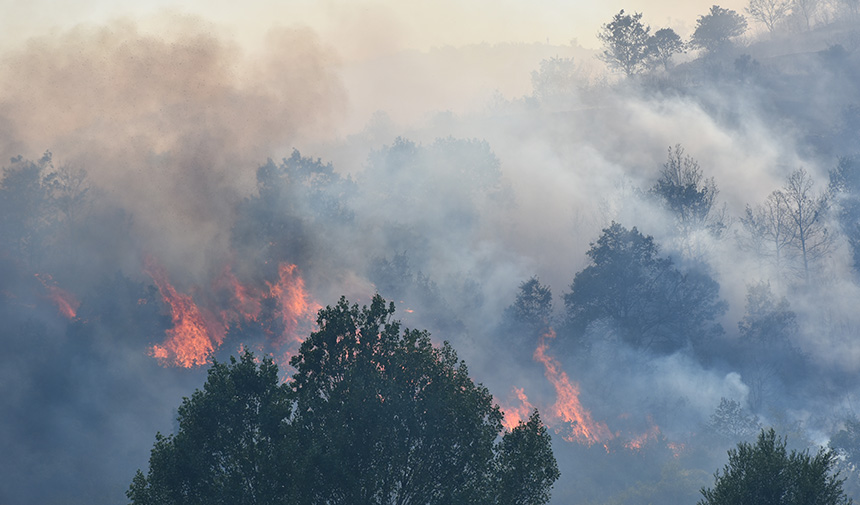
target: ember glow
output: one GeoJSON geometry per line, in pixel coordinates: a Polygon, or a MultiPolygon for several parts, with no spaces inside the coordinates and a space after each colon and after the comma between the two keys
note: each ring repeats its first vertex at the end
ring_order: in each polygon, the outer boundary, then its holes
{"type": "Polygon", "coordinates": [[[548,346],[547,339],[554,339],[557,334],[551,329],[543,335],[534,354],[534,359],[542,363],[545,369],[545,375],[555,389],[557,397],[556,401],[551,410],[551,415],[558,421],[563,422],[563,427],[556,427],[556,432],[562,435],[563,440],[590,445],[597,443],[604,443],[613,438],[612,434],[606,424],[594,421],[590,412],[583,407],[579,400],[579,385],[571,382],[567,374],[562,368],[557,359],[547,354],[548,346]]]}
{"type": "Polygon", "coordinates": [[[76,318],[80,302],[70,293],[58,287],[52,277],[47,274],[35,274],[36,278],[43,284],[48,293],[48,297],[57,307],[60,314],[70,320],[76,318]]]}

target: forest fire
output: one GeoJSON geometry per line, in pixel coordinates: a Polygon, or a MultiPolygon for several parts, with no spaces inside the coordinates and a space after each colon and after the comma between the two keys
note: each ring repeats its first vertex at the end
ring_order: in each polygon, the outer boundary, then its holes
{"type": "Polygon", "coordinates": [[[566,429],[556,428],[557,433],[565,432],[561,437],[567,441],[574,441],[588,445],[596,443],[604,443],[614,437],[608,427],[603,423],[596,422],[591,418],[591,413],[582,406],[579,400],[579,386],[571,382],[567,374],[561,368],[561,364],[553,357],[547,354],[548,345],[546,340],[555,338],[555,331],[551,329],[543,335],[534,354],[534,359],[542,363],[545,368],[545,375],[555,388],[557,399],[551,410],[552,416],[564,423],[566,429]]]}
{"type": "Polygon", "coordinates": [[[80,302],[70,293],[58,287],[51,276],[47,274],[35,274],[35,276],[43,285],[48,292],[48,297],[57,307],[60,314],[70,320],[76,318],[80,302]]]}
{"type": "Polygon", "coordinates": [[[153,345],[150,354],[161,362],[188,368],[205,364],[210,353],[214,351],[224,338],[224,327],[206,318],[190,296],[178,293],[168,280],[165,271],[155,263],[154,259],[147,257],[144,271],[151,276],[163,299],[170,309],[173,327],[166,332],[167,338],[162,345],[153,345]]]}
{"type": "MultiPolygon", "coordinates": [[[[157,266],[152,258],[148,258],[144,269],[153,279],[165,303],[169,306],[174,327],[168,331],[165,343],[151,347],[151,354],[165,364],[188,367],[206,364],[209,355],[223,343],[228,329],[234,323],[246,321],[259,321],[263,314],[264,301],[270,300],[275,307],[266,314],[270,318],[264,326],[264,332],[270,340],[265,347],[271,353],[277,352],[290,357],[294,352],[296,346],[312,328],[312,323],[320,305],[311,301],[305,290],[304,280],[300,276],[295,264],[280,263],[278,281],[265,283],[265,288],[242,284],[228,265],[211,285],[211,293],[227,293],[225,297],[209,296],[204,298],[202,308],[188,295],[178,293],[168,280],[165,271],[157,266]]],[[[259,351],[264,352],[264,345],[258,344],[259,351]]],[[[249,345],[251,342],[240,342],[240,345],[249,345]]]]}
{"type": "Polygon", "coordinates": [[[534,407],[529,401],[525,393],[523,388],[514,387],[512,391],[516,396],[519,403],[517,406],[502,406],[501,409],[504,415],[502,423],[506,429],[511,430],[517,426],[522,422],[526,422],[534,407]]]}

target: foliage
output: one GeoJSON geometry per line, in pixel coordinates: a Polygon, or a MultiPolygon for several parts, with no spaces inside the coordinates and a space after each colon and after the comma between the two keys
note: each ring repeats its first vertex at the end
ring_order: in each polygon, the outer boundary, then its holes
{"type": "Polygon", "coordinates": [[[673,55],[679,53],[685,52],[685,45],[678,34],[672,28],[662,28],[654,33],[648,40],[649,52],[652,59],[663,66],[665,70],[668,70],[673,55]]]}
{"type": "Polygon", "coordinates": [[[757,417],[750,414],[744,409],[739,402],[725,398],[721,398],[720,404],[710,418],[708,425],[709,430],[720,439],[735,442],[741,440],[746,440],[752,438],[761,428],[757,417]]]}
{"type": "Polygon", "coordinates": [[[593,263],[575,275],[570,293],[564,295],[569,325],[575,333],[582,335],[591,323],[604,321],[617,328],[622,339],[638,347],[663,352],[672,352],[690,343],[701,342],[721,333],[723,329],[713,320],[726,311],[726,304],[719,299],[719,285],[705,273],[696,270],[684,273],[675,268],[671,259],[658,257],[659,251],[652,237],[642,235],[635,227],[630,231],[614,221],[586,253],[593,263]]]}
{"type": "Polygon", "coordinates": [[[268,358],[258,366],[247,351],[238,361],[232,357],[229,364],[214,361],[203,389],[184,399],[178,411],[179,429],[176,435],[156,435],[156,442],[151,455],[148,475],[138,471],[127,494],[134,505],[293,503],[292,479],[285,479],[289,459],[286,426],[291,411],[287,386],[278,384],[277,366],[268,358]]]}
{"type": "Polygon", "coordinates": [[[795,313],[791,310],[788,302],[784,297],[777,301],[773,294],[769,283],[761,282],[749,286],[747,294],[746,313],[738,324],[744,379],[750,388],[749,403],[754,410],[761,409],[766,399],[773,396],[777,381],[790,382],[796,379],[795,371],[803,365],[804,356],[792,341],[799,331],[795,313]]]}
{"type": "Polygon", "coordinates": [[[699,17],[691,41],[692,45],[710,52],[717,52],[727,47],[732,39],[743,34],[747,28],[747,23],[744,17],[733,10],[713,5],[708,14],[699,17]]]}
{"type": "Polygon", "coordinates": [[[686,256],[697,257],[702,253],[700,241],[696,235],[701,232],[706,232],[713,237],[719,237],[726,229],[725,209],[717,210],[715,206],[717,196],[719,192],[713,178],[705,179],[697,161],[685,153],[680,144],[669,148],[667,161],[663,166],[659,179],[649,191],[674,217],[677,234],[681,243],[681,250],[686,256]]]}
{"type": "Polygon", "coordinates": [[[521,283],[514,303],[506,309],[506,315],[514,321],[530,325],[546,325],[552,313],[552,293],[549,285],[542,285],[537,277],[535,276],[521,283]]]}
{"type": "Polygon", "coordinates": [[[127,493],[133,504],[216,503],[398,504],[407,503],[542,504],[548,502],[550,489],[559,475],[547,431],[536,412],[527,420],[500,438],[502,414],[485,387],[473,383],[466,368],[449,344],[434,348],[426,331],[402,330],[399,322],[392,319],[395,308],[376,295],[368,308],[349,304],[345,299],[318,312],[319,330],[310,335],[290,362],[297,371],[288,383],[279,385],[276,366],[267,358],[258,366],[250,352],[227,365],[215,361],[203,391],[198,391],[179,408],[179,433],[165,437],[158,434],[146,477],[139,471],[127,493]]]}
{"type": "Polygon", "coordinates": [[[748,7],[745,8],[746,12],[754,19],[760,22],[766,26],[769,32],[773,33],[778,24],[787,18],[792,9],[792,2],[789,0],[750,0],[748,7]]]}
{"type": "Polygon", "coordinates": [[[772,429],[761,432],[755,445],[741,441],[737,447],[728,451],[729,462],[721,472],[716,472],[714,488],[702,489],[703,498],[698,505],[846,505],[851,503],[844,493],[841,480],[833,473],[836,457],[835,452],[822,449],[814,456],[805,451],[787,453],[785,440],[772,429]]]}
{"type": "Polygon", "coordinates": [[[643,71],[648,67],[650,28],[641,22],[642,13],[625,14],[623,9],[614,16],[611,22],[603,25],[598,36],[604,46],[603,52],[599,55],[600,59],[607,63],[611,68],[623,71],[628,78],[643,71]]]}

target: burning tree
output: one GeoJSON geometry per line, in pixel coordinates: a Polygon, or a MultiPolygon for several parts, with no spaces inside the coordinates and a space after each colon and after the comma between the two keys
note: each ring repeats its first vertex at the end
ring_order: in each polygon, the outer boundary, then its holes
{"type": "Polygon", "coordinates": [[[265,358],[258,366],[252,353],[211,367],[207,383],[179,408],[179,432],[166,437],[158,435],[147,475],[137,474],[127,494],[134,505],[174,503],[300,503],[317,504],[388,503],[545,504],[549,499],[549,490],[559,475],[548,433],[537,412],[500,437],[502,415],[486,388],[475,384],[449,344],[434,348],[426,331],[402,330],[399,322],[392,319],[395,307],[376,295],[369,308],[350,304],[344,299],[318,312],[319,331],[313,332],[290,363],[297,370],[290,382],[279,384],[276,364],[265,358]]]}

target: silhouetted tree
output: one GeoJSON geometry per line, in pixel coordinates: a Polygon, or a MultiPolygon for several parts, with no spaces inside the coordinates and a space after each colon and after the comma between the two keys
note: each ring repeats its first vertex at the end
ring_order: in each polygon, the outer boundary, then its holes
{"type": "Polygon", "coordinates": [[[834,240],[828,230],[825,220],[829,202],[827,193],[816,194],[811,190],[814,184],[808,173],[802,167],[791,174],[784,187],[771,193],[763,204],[755,208],[747,207],[745,216],[741,220],[750,237],[751,248],[766,256],[772,257],[777,267],[782,267],[786,260],[795,260],[802,277],[808,281],[811,266],[829,253],[834,240]]]}
{"type": "Polygon", "coordinates": [[[821,6],[821,0],[793,0],[791,3],[791,12],[803,18],[807,32],[811,29],[811,22],[812,20],[818,12],[821,6]]]}
{"type": "Polygon", "coordinates": [[[750,0],[749,4],[744,10],[754,19],[760,22],[766,26],[769,32],[773,33],[778,24],[785,20],[791,11],[792,3],[790,0],[750,0]]]}
{"type": "Polygon", "coordinates": [[[729,462],[721,472],[717,472],[713,488],[702,489],[703,498],[698,505],[849,505],[852,501],[845,495],[841,480],[833,472],[836,461],[835,452],[822,449],[814,456],[805,451],[787,453],[785,439],[776,436],[775,431],[771,429],[761,432],[755,445],[745,442],[739,443],[736,449],[728,450],[729,462]]]}
{"type": "Polygon", "coordinates": [[[713,178],[705,179],[697,161],[685,153],[680,144],[668,149],[668,158],[660,173],[660,177],[650,191],[658,200],[674,217],[677,235],[679,239],[682,252],[687,256],[696,257],[702,253],[702,246],[697,234],[706,233],[714,238],[720,236],[726,228],[725,208],[718,210],[715,205],[717,196],[719,192],[713,178]]]}
{"type": "Polygon", "coordinates": [[[744,17],[733,10],[713,5],[708,14],[698,17],[696,28],[691,39],[691,44],[709,52],[715,52],[723,49],[729,45],[732,39],[743,34],[747,28],[747,23],[744,17]]]}
{"type": "Polygon", "coordinates": [[[472,382],[465,367],[449,344],[434,348],[426,331],[402,330],[399,322],[392,319],[395,307],[376,295],[369,306],[350,305],[345,299],[318,312],[319,331],[313,332],[290,362],[297,371],[286,384],[279,381],[277,368],[269,358],[258,364],[250,352],[226,364],[214,362],[203,390],[196,392],[179,407],[179,430],[174,436],[157,435],[147,475],[138,471],[127,494],[133,504],[349,504],[448,503],[512,505],[541,505],[549,501],[551,487],[559,475],[549,435],[537,412],[502,436],[501,413],[487,389],[472,382]]]}
{"type": "Polygon", "coordinates": [[[604,24],[598,34],[598,38],[603,42],[604,50],[598,57],[606,63],[612,68],[622,70],[628,78],[647,69],[650,54],[649,41],[649,35],[650,27],[644,25],[641,21],[642,13],[627,14],[622,10],[614,16],[611,22],[604,24]]]}
{"type": "Polygon", "coordinates": [[[663,28],[653,33],[655,34],[648,39],[649,53],[652,59],[657,63],[662,65],[664,69],[668,70],[671,60],[674,55],[685,51],[685,46],[679,35],[672,28],[663,28]]]}
{"type": "Polygon", "coordinates": [[[701,342],[721,333],[722,329],[714,320],[726,310],[726,304],[719,299],[719,285],[705,273],[696,270],[684,273],[675,268],[671,259],[659,257],[659,251],[652,237],[642,235],[635,227],[629,230],[613,222],[587,252],[592,264],[575,275],[570,293],[564,295],[569,329],[582,336],[591,324],[600,321],[606,322],[618,330],[624,340],[638,347],[663,352],[673,352],[689,342],[701,342]]]}
{"type": "Polygon", "coordinates": [[[547,324],[552,313],[552,293],[549,285],[542,285],[536,276],[528,280],[521,283],[514,303],[506,309],[506,315],[511,319],[529,325],[543,325],[547,324]]]}

